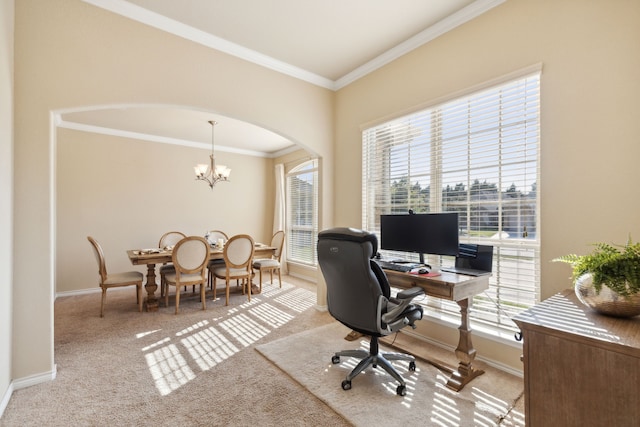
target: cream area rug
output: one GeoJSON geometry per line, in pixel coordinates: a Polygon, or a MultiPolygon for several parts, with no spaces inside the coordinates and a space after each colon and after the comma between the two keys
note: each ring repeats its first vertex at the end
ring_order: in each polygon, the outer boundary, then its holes
{"type": "MultiPolygon", "coordinates": [[[[417,358],[415,372],[409,372],[407,362],[392,362],[407,384],[407,394],[403,397],[396,395],[397,382],[382,369],[369,367],[352,381],[352,390],[342,391],[341,383],[359,360],[342,356],[339,364],[332,364],[331,359],[335,351],[360,348],[368,350],[368,337],[363,337],[350,342],[343,338],[351,331],[339,323],[336,322],[258,346],[255,349],[354,425],[359,426],[383,425],[390,426],[420,425],[435,426],[488,426],[523,425],[521,413],[509,414],[523,392],[523,380],[519,378],[482,364],[485,373],[471,382],[459,393],[446,388],[447,375],[430,364],[417,358]]],[[[386,352],[393,350],[381,345],[380,350],[386,352]]],[[[443,349],[433,349],[442,353],[443,349]]]]}

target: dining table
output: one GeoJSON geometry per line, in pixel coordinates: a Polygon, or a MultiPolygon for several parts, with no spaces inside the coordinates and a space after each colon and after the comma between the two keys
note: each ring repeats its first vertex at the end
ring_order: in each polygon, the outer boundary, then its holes
{"type": "MultiPolygon", "coordinates": [[[[159,304],[155,293],[158,287],[156,280],[156,265],[168,263],[172,262],[172,248],[130,249],[126,251],[130,261],[133,265],[147,265],[147,271],[145,289],[147,293],[145,304],[147,311],[157,311],[159,304]]],[[[256,243],[254,250],[254,259],[270,258],[275,252],[276,248],[262,243],[256,243]]],[[[210,259],[224,259],[223,248],[213,245],[210,248],[210,259]]],[[[252,287],[252,293],[260,293],[253,291],[252,287]]]]}

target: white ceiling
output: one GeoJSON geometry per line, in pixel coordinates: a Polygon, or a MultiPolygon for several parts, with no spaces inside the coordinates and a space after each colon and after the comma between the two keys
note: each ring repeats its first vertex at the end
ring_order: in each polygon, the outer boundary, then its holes
{"type": "MultiPolygon", "coordinates": [[[[83,0],[91,4],[140,22],[325,88],[337,90],[404,54],[507,0],[236,0],[83,0]]],[[[211,147],[211,127],[206,121],[214,119],[220,123],[216,127],[216,149],[270,157],[280,155],[295,148],[294,144],[284,137],[254,125],[218,115],[214,117],[204,112],[144,105],[69,112],[60,114],[59,125],[64,127],[162,142],[203,147],[211,147]]]]}

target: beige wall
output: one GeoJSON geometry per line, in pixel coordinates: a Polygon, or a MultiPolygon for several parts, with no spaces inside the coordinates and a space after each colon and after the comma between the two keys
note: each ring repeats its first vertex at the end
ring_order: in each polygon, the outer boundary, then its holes
{"type": "MultiPolygon", "coordinates": [[[[336,100],[336,142],[334,198],[336,225],[361,226],[361,125],[404,111],[536,63],[542,63],[541,106],[541,180],[538,187],[541,192],[541,297],[545,298],[570,286],[568,267],[549,262],[556,256],[567,253],[584,253],[589,243],[602,240],[624,243],[628,233],[640,240],[640,222],[637,218],[640,207],[640,195],[636,187],[638,162],[640,158],[640,108],[637,101],[640,96],[640,48],[640,2],[620,0],[511,0],[339,91],[336,100]]],[[[496,353],[494,346],[479,339],[475,341],[480,354],[496,353]]],[[[505,363],[521,368],[515,352],[505,349],[513,355],[505,363]]],[[[449,341],[454,342],[456,330],[449,330],[449,341]]]]}
{"type": "Polygon", "coordinates": [[[207,230],[220,229],[231,235],[245,233],[253,236],[256,241],[268,242],[272,234],[273,198],[268,198],[273,182],[273,172],[270,159],[220,152],[216,152],[216,160],[232,168],[232,180],[227,183],[218,183],[212,191],[206,183],[196,181],[193,172],[194,165],[207,159],[209,151],[200,149],[59,129],[57,133],[56,264],[56,293],[97,288],[97,266],[86,237],[90,235],[97,239],[105,252],[108,270],[113,272],[136,269],[146,273],[144,266],[133,267],[126,256],[125,249],[156,247],[161,235],[168,231],[181,231],[186,234],[203,236],[207,230]]]}
{"type": "MultiPolygon", "coordinates": [[[[51,111],[98,105],[141,103],[171,105],[219,113],[265,127],[289,138],[330,163],[333,156],[333,93],[134,22],[77,0],[23,0],[16,3],[15,54],[15,192],[14,309],[13,379],[47,374],[54,371],[53,336],[53,291],[57,285],[55,253],[57,245],[54,212],[58,212],[56,190],[70,191],[56,184],[56,179],[64,179],[63,171],[55,172],[56,146],[51,144],[57,132],[50,123],[51,111]],[[38,247],[37,258],[33,252],[34,244],[38,247]]],[[[205,197],[211,196],[204,184],[191,181],[194,158],[199,162],[206,150],[186,150],[180,160],[187,168],[190,191],[203,191],[205,197]]],[[[163,223],[156,219],[128,243],[139,245],[167,227],[177,225],[176,216],[163,223]]],[[[200,232],[212,222],[203,216],[190,219],[187,231],[200,232]]],[[[65,131],[59,131],[61,148],[85,138],[65,131]]],[[[124,246],[110,243],[106,249],[110,260],[118,263],[124,246]]],[[[322,223],[331,223],[331,200],[325,191],[320,202],[329,208],[323,210],[322,223]]],[[[246,185],[239,165],[233,169],[233,185],[246,185]]],[[[117,140],[114,144],[130,144],[139,152],[144,142],[117,140]]],[[[151,155],[159,157],[173,148],[157,146],[151,155]]],[[[86,230],[77,231],[78,247],[87,244],[82,240],[86,230]]],[[[241,161],[238,157],[220,154],[230,164],[241,161]]],[[[249,194],[238,193],[233,196],[236,205],[249,194]]],[[[325,187],[331,188],[331,176],[325,176],[325,187]]],[[[262,219],[256,229],[262,232],[266,223],[262,219]]],[[[244,226],[228,224],[228,229],[239,230],[244,226]]],[[[101,234],[105,229],[96,228],[90,232],[101,234]]],[[[111,187],[111,196],[117,199],[122,193],[114,194],[111,187]]],[[[136,218],[134,227],[144,223],[136,218]]],[[[135,182],[147,179],[143,174],[135,182]]],[[[142,215],[142,207],[133,215],[142,215]]],[[[199,207],[209,202],[199,200],[199,207]]],[[[58,157],[62,165],[67,159],[58,157]]],[[[266,167],[259,161],[262,171],[266,167]]]]}
{"type": "Polygon", "coordinates": [[[0,160],[0,236],[0,302],[0,417],[7,403],[11,384],[12,315],[13,255],[13,229],[12,224],[13,212],[13,54],[14,4],[13,0],[0,0],[0,94],[0,160]]]}

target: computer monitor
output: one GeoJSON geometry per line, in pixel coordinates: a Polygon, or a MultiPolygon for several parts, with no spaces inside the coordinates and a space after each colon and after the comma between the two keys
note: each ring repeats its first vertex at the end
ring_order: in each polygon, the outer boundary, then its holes
{"type": "Polygon", "coordinates": [[[426,214],[396,214],[380,215],[380,249],[419,253],[422,261],[424,254],[449,255],[454,256],[458,255],[459,236],[458,213],[430,213],[426,214]]]}

